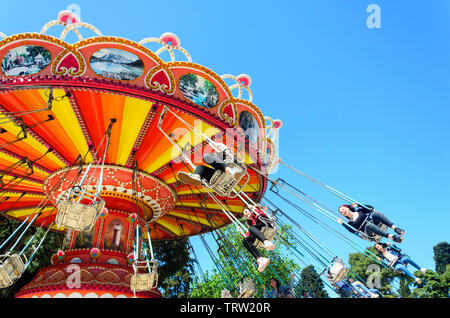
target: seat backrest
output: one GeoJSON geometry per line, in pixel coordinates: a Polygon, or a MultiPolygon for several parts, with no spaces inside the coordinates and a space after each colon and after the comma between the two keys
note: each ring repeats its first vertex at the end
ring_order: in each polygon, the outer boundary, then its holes
{"type": "Polygon", "coordinates": [[[230,175],[224,172],[218,171],[216,171],[210,180],[210,187],[221,196],[229,196],[229,195],[235,186],[238,182],[238,180],[236,180],[230,175]]]}
{"type": "Polygon", "coordinates": [[[233,298],[230,291],[226,289],[224,290],[222,290],[221,293],[221,298],[233,298]]]}
{"type": "MultiPolygon", "coordinates": [[[[273,243],[275,242],[277,234],[277,229],[268,227],[263,227],[261,230],[261,232],[267,240],[271,241],[273,243]]],[[[265,248],[264,243],[257,239],[256,239],[254,244],[256,248],[263,249],[265,248]]]]}
{"type": "Polygon", "coordinates": [[[21,273],[23,273],[25,270],[25,264],[27,260],[24,254],[21,255],[17,254],[12,254],[11,256],[15,266],[17,270],[21,273]]]}
{"type": "MultiPolygon", "coordinates": [[[[380,243],[382,239],[382,236],[375,234],[373,235],[373,239],[376,243],[380,243]]],[[[388,226],[383,223],[381,223],[377,224],[378,227],[384,231],[386,231],[388,227],[388,226]]]]}
{"type": "Polygon", "coordinates": [[[98,218],[105,205],[105,201],[101,200],[92,205],[88,205],[67,200],[63,200],[65,201],[61,201],[57,204],[58,210],[55,220],[56,225],[60,227],[66,227],[75,231],[88,232],[93,229],[98,218]]]}
{"type": "Polygon", "coordinates": [[[5,288],[13,284],[13,280],[12,282],[10,275],[8,273],[7,269],[0,265],[0,288],[5,288]]]}
{"type": "Polygon", "coordinates": [[[338,258],[331,267],[329,271],[331,278],[334,282],[338,282],[342,280],[346,275],[349,270],[345,264],[342,260],[338,258]]]}
{"type": "Polygon", "coordinates": [[[254,282],[251,278],[245,278],[241,284],[240,285],[240,293],[239,298],[249,298],[256,294],[256,286],[254,282]]]}
{"type": "Polygon", "coordinates": [[[158,279],[158,275],[155,271],[154,273],[136,274],[131,277],[130,285],[130,289],[133,291],[148,291],[157,287],[158,279]]]}
{"type": "MultiPolygon", "coordinates": [[[[19,254],[7,255],[9,254],[0,256],[0,287],[4,288],[9,286],[13,284],[17,280],[20,278],[25,269],[25,265],[24,262],[19,254]]],[[[26,261],[26,258],[23,259],[26,261]]]]}

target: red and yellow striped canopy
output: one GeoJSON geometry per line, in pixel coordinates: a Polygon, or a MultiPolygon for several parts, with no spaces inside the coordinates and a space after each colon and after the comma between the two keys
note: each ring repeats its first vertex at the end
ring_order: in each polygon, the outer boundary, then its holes
{"type": "MultiPolygon", "coordinates": [[[[42,187],[46,180],[56,172],[71,165],[80,154],[86,158],[86,163],[91,162],[112,118],[117,119],[112,129],[110,143],[106,157],[106,164],[121,167],[131,167],[136,159],[140,170],[164,182],[175,192],[177,198],[175,207],[165,215],[155,221],[152,239],[165,239],[202,233],[230,223],[228,219],[214,200],[207,195],[203,189],[181,184],[176,180],[176,172],[181,171],[189,171],[186,163],[174,161],[174,155],[179,156],[177,150],[169,140],[156,128],[162,107],[151,101],[117,93],[89,89],[55,88],[53,92],[54,100],[50,111],[41,111],[21,116],[27,128],[27,138],[14,142],[21,134],[21,128],[13,120],[0,124],[4,132],[0,134],[0,144],[5,145],[0,151],[0,169],[3,171],[25,157],[32,161],[38,159],[33,165],[33,173],[27,176],[27,166],[21,165],[2,178],[4,184],[12,184],[22,176],[26,176],[23,180],[12,188],[2,192],[0,211],[7,216],[21,220],[32,214],[37,212],[36,207],[46,198],[42,187]],[[47,122],[50,114],[54,119],[47,122]],[[62,99],[56,98],[69,95],[62,99]]],[[[47,105],[49,90],[44,88],[32,88],[0,91],[0,104],[4,113],[46,109],[47,105]]],[[[211,147],[207,145],[174,116],[168,117],[163,122],[163,130],[168,133],[176,131],[179,145],[183,145],[188,141],[194,146],[197,152],[211,152],[211,147]]],[[[210,136],[218,134],[220,129],[193,115],[173,109],[177,115],[190,124],[198,131],[210,136]]],[[[250,180],[243,190],[252,198],[258,201],[264,189],[263,179],[249,168],[250,180]]],[[[56,211],[52,202],[48,202],[47,206],[36,221],[38,225],[48,225],[53,221],[56,211]]],[[[229,210],[234,213],[242,213],[244,203],[239,199],[222,198],[229,210]]]]}

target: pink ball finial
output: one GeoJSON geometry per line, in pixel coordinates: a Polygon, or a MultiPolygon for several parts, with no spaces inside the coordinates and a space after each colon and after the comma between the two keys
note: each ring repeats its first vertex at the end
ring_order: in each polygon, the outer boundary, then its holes
{"type": "Polygon", "coordinates": [[[62,10],[64,11],[60,11],[58,15],[58,21],[63,22],[61,23],[67,24],[71,23],[73,24],[80,23],[81,21],[80,17],[73,12],[68,10],[62,10]]]}
{"type": "Polygon", "coordinates": [[[178,47],[182,44],[181,43],[179,39],[175,34],[168,32],[161,35],[160,40],[167,44],[167,45],[172,46],[178,47]]]}
{"type": "Polygon", "coordinates": [[[279,120],[274,120],[273,123],[273,127],[277,129],[278,129],[282,127],[282,121],[278,119],[279,120]]]}
{"type": "Polygon", "coordinates": [[[246,87],[250,87],[251,83],[251,79],[249,75],[245,74],[240,74],[242,75],[237,76],[237,79],[240,84],[246,87]]]}

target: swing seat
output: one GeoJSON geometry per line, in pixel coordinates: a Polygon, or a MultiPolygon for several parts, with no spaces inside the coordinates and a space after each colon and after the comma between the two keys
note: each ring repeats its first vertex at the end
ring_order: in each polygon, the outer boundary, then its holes
{"type": "Polygon", "coordinates": [[[241,284],[239,285],[240,289],[240,293],[238,297],[239,298],[250,298],[256,294],[257,290],[256,286],[252,278],[245,278],[241,284]]]}
{"type": "Polygon", "coordinates": [[[135,274],[131,278],[130,285],[130,289],[134,292],[145,291],[149,291],[157,287],[158,281],[157,262],[153,261],[136,261],[133,265],[135,270],[135,274]],[[143,269],[149,272],[144,272],[138,273],[138,269],[143,269]]]}
{"type": "Polygon", "coordinates": [[[340,258],[336,258],[329,271],[330,278],[333,282],[337,283],[344,279],[346,275],[349,270],[344,262],[340,258]]]}
{"type": "MultiPolygon", "coordinates": [[[[247,173],[246,169],[242,167],[235,164],[231,164],[228,166],[234,170],[238,166],[241,170],[242,176],[238,179],[236,179],[232,176],[224,172],[218,170],[214,173],[209,182],[206,182],[211,189],[221,196],[227,197],[231,197],[231,193],[235,187],[242,179],[247,173]]],[[[248,177],[245,184],[240,187],[239,191],[248,183],[248,177]]]]}
{"type": "Polygon", "coordinates": [[[68,200],[60,201],[57,205],[58,211],[55,220],[56,225],[59,227],[65,227],[77,231],[84,232],[88,232],[92,231],[99,216],[105,205],[105,201],[101,199],[93,204],[89,205],[68,200]]]}
{"type": "Polygon", "coordinates": [[[133,292],[145,291],[149,291],[157,287],[158,281],[158,273],[154,272],[155,273],[150,273],[136,274],[131,277],[130,288],[133,292]]]}
{"type": "MultiPolygon", "coordinates": [[[[367,234],[367,233],[361,231],[357,231],[358,235],[363,239],[372,242],[380,243],[383,237],[379,235],[375,234],[371,235],[373,236],[367,234]]],[[[384,231],[387,231],[388,228],[387,225],[383,224],[384,223],[380,223],[376,225],[384,231]]]]}
{"type": "Polygon", "coordinates": [[[0,256],[0,288],[5,288],[12,285],[16,281],[20,278],[25,269],[25,265],[27,262],[26,256],[22,254],[23,255],[17,254],[7,254],[0,256]]]}
{"type": "MultiPolygon", "coordinates": [[[[261,229],[261,233],[266,237],[266,239],[270,241],[271,241],[274,245],[277,238],[277,234],[278,232],[276,228],[264,227],[261,229]]],[[[254,244],[256,248],[261,249],[265,249],[264,243],[257,239],[256,239],[254,244]]]]}
{"type": "Polygon", "coordinates": [[[221,298],[233,298],[230,291],[226,289],[225,289],[221,291],[221,298]]]}
{"type": "MultiPolygon", "coordinates": [[[[382,239],[382,236],[374,234],[373,237],[373,241],[377,242],[375,243],[380,243],[382,239]]],[[[382,230],[387,232],[388,226],[383,223],[380,223],[376,225],[382,230]]]]}

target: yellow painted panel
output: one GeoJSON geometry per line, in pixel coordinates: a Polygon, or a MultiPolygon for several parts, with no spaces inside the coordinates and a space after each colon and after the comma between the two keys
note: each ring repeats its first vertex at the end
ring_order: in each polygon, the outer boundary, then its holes
{"type": "MultiPolygon", "coordinates": [[[[239,206],[233,205],[228,205],[227,210],[228,211],[240,213],[243,209],[243,207],[238,205],[239,206]]],[[[221,210],[222,208],[218,204],[208,203],[206,206],[206,202],[204,205],[206,208],[213,209],[221,210]]],[[[183,206],[187,207],[186,206],[199,208],[201,206],[197,203],[187,202],[183,202],[183,204],[181,205],[180,203],[178,206],[183,206]]],[[[225,207],[227,206],[225,205],[224,205],[225,207]]]]}
{"type": "MultiPolygon", "coordinates": [[[[82,130],[71,105],[67,98],[63,98],[61,101],[54,100],[52,106],[52,111],[58,121],[63,126],[65,131],[81,155],[84,156],[88,152],[89,148],[87,144],[82,130]]],[[[64,90],[60,89],[54,89],[54,96],[63,96],[66,94],[64,90]]],[[[45,90],[39,90],[40,95],[45,99],[48,97],[45,94],[45,90]]],[[[89,162],[92,161],[92,157],[90,151],[85,159],[89,162]]]]}
{"type": "MultiPolygon", "coordinates": [[[[42,170],[35,166],[33,166],[34,173],[32,175],[33,177],[44,179],[49,175],[47,172],[42,170]]],[[[4,153],[0,152],[0,159],[7,161],[11,166],[19,161],[19,159],[12,157],[4,153]]]]}
{"type": "Polygon", "coordinates": [[[27,193],[24,195],[22,195],[22,193],[13,192],[5,191],[7,192],[2,192],[4,198],[5,197],[7,196],[10,197],[10,198],[8,202],[12,202],[15,198],[16,199],[20,197],[23,201],[29,200],[43,199],[42,200],[46,197],[43,193],[42,195],[31,193],[33,194],[27,193]]]}
{"type": "MultiPolygon", "coordinates": [[[[11,166],[17,163],[20,159],[12,157],[4,153],[0,153],[0,161],[6,166],[11,166]]],[[[45,171],[34,165],[33,168],[33,172],[32,177],[39,179],[43,179],[47,178],[49,174],[45,171]]],[[[28,166],[26,165],[21,165],[21,166],[24,170],[28,168],[28,166]]]]}
{"type": "Polygon", "coordinates": [[[148,113],[152,107],[153,103],[146,101],[134,98],[127,98],[125,105],[123,120],[121,130],[121,135],[119,147],[118,162],[119,165],[125,165],[131,153],[132,149],[148,113]]]}
{"type": "MultiPolygon", "coordinates": [[[[43,186],[39,183],[35,182],[28,179],[24,179],[17,185],[30,185],[39,187],[43,186]]],[[[12,180],[12,177],[8,175],[4,175],[2,178],[2,179],[5,184],[11,180],[12,180]]],[[[13,182],[14,184],[14,181],[13,182]]]]}
{"type": "Polygon", "coordinates": [[[214,226],[214,223],[211,224],[206,218],[200,218],[202,217],[197,218],[195,215],[191,215],[191,216],[189,219],[186,215],[186,214],[174,212],[171,212],[168,214],[172,215],[188,220],[205,225],[209,227],[214,227],[216,225],[221,225],[224,223],[222,222],[219,224],[216,221],[216,224],[214,226]]]}
{"type": "Polygon", "coordinates": [[[174,177],[171,178],[166,180],[165,179],[166,184],[170,184],[169,185],[176,182],[177,181],[179,181],[174,177]]]}
{"type": "MultiPolygon", "coordinates": [[[[26,139],[23,139],[22,142],[24,142],[34,149],[42,154],[46,153],[48,149],[48,148],[43,145],[32,136],[28,134],[26,139]]],[[[9,132],[17,136],[21,131],[21,128],[20,128],[13,123],[11,122],[7,122],[9,123],[4,123],[0,125],[0,127],[4,128],[9,132]]],[[[67,166],[53,154],[49,153],[45,156],[52,161],[57,165],[61,167],[67,166]]]]}
{"type": "MultiPolygon", "coordinates": [[[[11,216],[12,217],[19,218],[28,216],[30,214],[35,214],[41,209],[37,208],[31,208],[27,209],[22,209],[9,212],[7,214],[11,216]]],[[[42,213],[43,214],[47,212],[51,211],[55,208],[51,207],[48,207],[43,210],[42,213]]],[[[30,221],[32,218],[33,217],[30,217],[30,221]]]]}
{"type": "Polygon", "coordinates": [[[177,235],[182,235],[181,231],[178,225],[176,226],[175,226],[170,223],[166,222],[162,220],[158,220],[155,222],[166,228],[177,235]]]}
{"type": "Polygon", "coordinates": [[[206,218],[198,217],[194,215],[186,215],[186,213],[171,211],[173,212],[169,212],[169,214],[180,218],[181,219],[188,220],[193,222],[200,223],[205,225],[209,225],[209,223],[206,218]]]}

